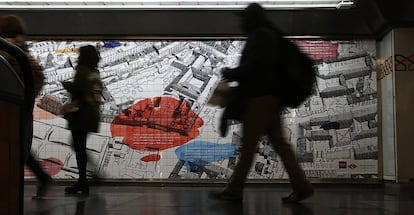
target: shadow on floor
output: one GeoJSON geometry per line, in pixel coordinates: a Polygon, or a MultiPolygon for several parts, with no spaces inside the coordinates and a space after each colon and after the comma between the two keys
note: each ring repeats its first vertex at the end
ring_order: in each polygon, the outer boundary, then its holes
{"type": "Polygon", "coordinates": [[[45,198],[35,200],[31,198],[36,189],[34,185],[25,185],[24,214],[47,215],[110,215],[114,214],[121,215],[137,214],[148,215],[257,215],[302,215],[325,214],[364,215],[379,214],[383,215],[410,214],[414,211],[414,200],[412,192],[398,193],[390,196],[382,187],[372,188],[364,188],[360,186],[355,188],[348,186],[344,188],[325,187],[317,188],[314,196],[299,204],[288,204],[282,203],[281,198],[290,193],[290,189],[286,187],[258,188],[246,188],[244,195],[244,201],[239,203],[224,202],[208,199],[208,193],[219,188],[203,187],[155,187],[133,186],[101,186],[91,187],[91,192],[89,196],[67,195],[63,194],[64,186],[54,186],[45,198]]]}

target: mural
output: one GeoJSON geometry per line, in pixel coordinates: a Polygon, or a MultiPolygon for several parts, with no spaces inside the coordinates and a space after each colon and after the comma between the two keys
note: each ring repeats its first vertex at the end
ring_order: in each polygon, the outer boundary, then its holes
{"type": "MultiPolygon", "coordinates": [[[[114,179],[221,179],[229,177],[237,161],[241,124],[233,122],[226,137],[220,138],[218,131],[218,121],[223,109],[206,103],[214,88],[220,79],[220,69],[237,66],[244,41],[231,40],[173,41],[142,41],[29,41],[29,50],[45,68],[46,84],[36,102],[34,128],[33,151],[41,163],[54,178],[77,178],[77,172],[75,156],[71,148],[70,132],[67,128],[65,119],[58,115],[59,107],[68,100],[68,94],[59,82],[73,78],[78,47],[89,44],[100,47],[101,57],[99,68],[104,87],[101,124],[100,131],[89,135],[87,149],[92,161],[88,166],[88,174],[114,179]]],[[[297,109],[289,109],[284,112],[285,125],[284,134],[293,146],[308,177],[323,178],[376,178],[378,173],[376,72],[374,67],[375,41],[295,41],[300,48],[314,59],[317,70],[317,92],[297,109]]],[[[283,165],[265,136],[259,141],[255,162],[249,175],[250,179],[278,179],[287,178],[283,165]]],[[[33,177],[27,169],[26,177],[33,177]]]]}

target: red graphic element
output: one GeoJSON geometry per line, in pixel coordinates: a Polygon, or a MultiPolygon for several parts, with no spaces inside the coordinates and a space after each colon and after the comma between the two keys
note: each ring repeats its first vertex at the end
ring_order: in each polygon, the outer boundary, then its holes
{"type": "Polygon", "coordinates": [[[60,110],[62,106],[62,103],[60,99],[52,95],[43,95],[45,96],[38,97],[36,101],[36,105],[34,111],[34,118],[37,119],[51,119],[55,118],[57,117],[55,116],[60,114],[60,110]]]}
{"type": "Polygon", "coordinates": [[[41,98],[40,101],[37,97],[36,102],[36,103],[34,107],[33,114],[33,118],[37,120],[41,120],[52,119],[56,118],[56,115],[54,113],[50,112],[45,109],[42,109],[40,106],[41,98]]]}
{"type": "Polygon", "coordinates": [[[345,161],[340,161],[338,162],[339,166],[340,169],[347,168],[347,162],[345,161]]]}
{"type": "MultiPolygon", "coordinates": [[[[53,176],[59,173],[63,166],[63,162],[56,158],[46,158],[48,159],[43,159],[39,161],[40,166],[43,168],[48,175],[53,176]]],[[[25,166],[24,171],[24,177],[33,177],[34,175],[30,170],[29,168],[25,166]]]]}
{"type": "Polygon", "coordinates": [[[316,41],[304,40],[300,40],[298,41],[294,41],[296,45],[300,48],[300,50],[309,55],[313,60],[317,61],[322,60],[337,59],[339,54],[338,51],[338,44],[336,44],[330,41],[316,41]]]}
{"type": "Polygon", "coordinates": [[[379,65],[379,71],[377,75],[378,79],[379,80],[385,77],[393,72],[393,64],[392,57],[390,56],[379,65]]]}
{"type": "Polygon", "coordinates": [[[204,124],[203,120],[192,110],[190,105],[184,100],[180,100],[170,97],[155,97],[142,100],[122,111],[112,122],[110,128],[113,137],[119,136],[124,138],[123,142],[128,144],[130,148],[137,150],[148,151],[160,151],[184,144],[198,136],[199,132],[198,128],[204,124]]]}
{"type": "Polygon", "coordinates": [[[161,156],[157,154],[151,154],[146,156],[145,156],[140,159],[141,161],[148,162],[159,161],[161,158],[161,156]]]}

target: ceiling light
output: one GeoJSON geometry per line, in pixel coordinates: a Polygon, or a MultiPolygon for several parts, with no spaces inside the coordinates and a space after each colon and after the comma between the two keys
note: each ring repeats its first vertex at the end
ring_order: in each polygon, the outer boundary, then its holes
{"type": "Polygon", "coordinates": [[[238,0],[240,1],[228,0],[215,1],[207,0],[140,0],[142,1],[134,0],[113,1],[107,0],[93,0],[89,1],[83,0],[56,0],[52,1],[44,0],[13,0],[15,1],[0,0],[0,9],[241,9],[246,7],[249,3],[254,2],[261,4],[264,8],[271,9],[294,9],[317,8],[347,8],[355,6],[353,0],[276,0],[272,1],[264,0],[258,0],[254,1],[248,0],[238,0]]]}

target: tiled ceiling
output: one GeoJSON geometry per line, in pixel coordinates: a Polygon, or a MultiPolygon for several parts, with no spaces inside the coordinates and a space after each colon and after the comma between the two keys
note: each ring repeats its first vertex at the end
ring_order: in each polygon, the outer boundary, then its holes
{"type": "MultiPolygon", "coordinates": [[[[203,0],[196,1],[192,0],[130,0],[116,1],[102,0],[98,1],[94,0],[89,1],[81,0],[56,0],[52,1],[30,0],[13,0],[15,1],[0,0],[0,9],[77,9],[75,8],[86,9],[236,9],[243,8],[252,1],[248,0],[241,0],[237,1],[231,0],[223,0],[219,1],[203,0]]],[[[266,8],[271,9],[293,9],[316,8],[328,8],[341,9],[353,7],[355,4],[355,0],[276,0],[272,1],[262,0],[253,1],[259,3],[266,8]]]]}

